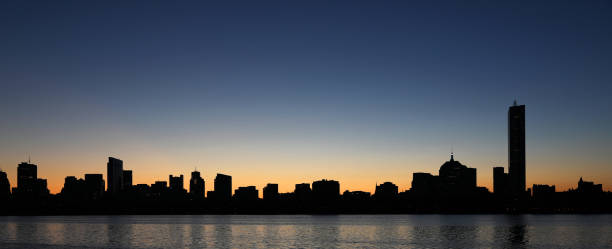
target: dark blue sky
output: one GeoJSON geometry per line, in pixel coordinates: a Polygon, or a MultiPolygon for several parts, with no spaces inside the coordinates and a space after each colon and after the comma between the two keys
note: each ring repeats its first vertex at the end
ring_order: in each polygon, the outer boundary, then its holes
{"type": "MultiPolygon", "coordinates": [[[[523,1],[508,3],[481,1],[435,2],[397,1],[297,1],[204,3],[199,1],[90,1],[58,2],[7,1],[0,3],[0,112],[1,116],[0,167],[12,173],[17,162],[29,153],[64,175],[103,169],[103,158],[110,154],[129,159],[143,172],[147,163],[166,160],[173,165],[152,172],[162,177],[172,168],[185,173],[198,164],[212,175],[217,169],[237,174],[249,170],[237,165],[256,163],[260,172],[295,178],[304,170],[289,162],[310,162],[309,175],[317,178],[335,174],[329,168],[364,172],[383,167],[371,180],[384,180],[401,174],[399,186],[407,186],[412,171],[436,172],[452,146],[464,163],[479,169],[479,185],[489,185],[491,165],[506,165],[506,110],[515,98],[527,107],[528,184],[556,180],[547,174],[562,167],[556,184],[573,184],[578,173],[601,181],[612,181],[608,156],[612,151],[610,126],[612,119],[612,2],[606,1],[523,1]],[[340,157],[350,161],[336,164],[317,161],[336,162],[340,157]]],[[[350,186],[361,186],[351,180],[360,176],[346,176],[350,186]]]]}

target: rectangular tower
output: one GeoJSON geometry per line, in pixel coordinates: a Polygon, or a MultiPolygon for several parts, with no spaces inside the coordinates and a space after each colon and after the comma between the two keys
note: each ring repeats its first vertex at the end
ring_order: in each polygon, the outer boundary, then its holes
{"type": "Polygon", "coordinates": [[[184,177],[183,175],[177,176],[169,175],[169,188],[174,191],[183,191],[184,189],[184,177]]]}
{"type": "Polygon", "coordinates": [[[123,170],[123,175],[122,173],[123,180],[122,178],[123,184],[123,190],[129,190],[131,189],[133,185],[132,180],[133,176],[132,175],[132,171],[130,170],[123,170]]]}
{"type": "Polygon", "coordinates": [[[189,188],[189,192],[192,197],[192,198],[199,199],[204,198],[205,188],[205,182],[198,171],[193,171],[191,174],[190,184],[189,188]]]}
{"type": "Polygon", "coordinates": [[[268,201],[273,200],[277,200],[279,196],[278,189],[278,184],[268,183],[263,189],[263,196],[264,200],[268,201]]]}
{"type": "Polygon", "coordinates": [[[90,199],[97,200],[102,198],[104,192],[105,184],[102,174],[85,174],[85,179],[86,191],[90,199]]]}
{"type": "Polygon", "coordinates": [[[37,165],[23,162],[18,165],[17,172],[17,187],[19,194],[24,195],[35,194],[37,190],[37,165]]]}
{"type": "Polygon", "coordinates": [[[109,156],[107,166],[107,190],[110,194],[114,194],[120,192],[123,187],[123,161],[109,156]]]}
{"type": "Polygon", "coordinates": [[[504,171],[504,167],[494,167],[493,170],[493,191],[495,195],[503,196],[506,193],[507,189],[507,180],[508,176],[507,175],[504,171]]]}
{"type": "Polygon", "coordinates": [[[525,105],[517,105],[515,101],[514,105],[509,108],[508,115],[508,162],[509,166],[508,181],[510,194],[516,197],[522,195],[525,191],[526,185],[525,178],[526,180],[525,161],[525,105]]]}
{"type": "Polygon", "coordinates": [[[232,192],[232,180],[231,176],[222,174],[217,174],[216,178],[214,180],[214,198],[215,198],[220,201],[227,201],[231,200],[232,192]]]}

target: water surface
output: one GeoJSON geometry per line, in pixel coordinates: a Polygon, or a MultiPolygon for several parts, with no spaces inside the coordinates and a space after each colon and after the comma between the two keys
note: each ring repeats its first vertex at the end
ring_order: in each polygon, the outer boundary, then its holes
{"type": "Polygon", "coordinates": [[[280,215],[276,216],[240,215],[198,215],[194,216],[60,216],[38,217],[0,217],[0,248],[612,248],[612,215],[317,215],[280,215]]]}

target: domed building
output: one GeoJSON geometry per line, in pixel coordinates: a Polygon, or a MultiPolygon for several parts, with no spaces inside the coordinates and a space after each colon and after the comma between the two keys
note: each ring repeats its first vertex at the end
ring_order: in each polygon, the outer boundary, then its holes
{"type": "Polygon", "coordinates": [[[414,193],[423,195],[444,194],[470,194],[477,190],[476,181],[476,169],[467,167],[454,159],[454,156],[451,152],[451,157],[449,161],[447,161],[440,167],[438,176],[432,175],[428,173],[423,173],[419,172],[413,173],[413,178],[411,191],[414,193]]]}
{"type": "Polygon", "coordinates": [[[451,158],[442,165],[439,170],[439,178],[440,182],[443,186],[442,187],[448,190],[456,191],[463,190],[472,190],[476,188],[476,168],[470,168],[462,164],[458,161],[454,160],[454,156],[451,152],[451,158]]]}

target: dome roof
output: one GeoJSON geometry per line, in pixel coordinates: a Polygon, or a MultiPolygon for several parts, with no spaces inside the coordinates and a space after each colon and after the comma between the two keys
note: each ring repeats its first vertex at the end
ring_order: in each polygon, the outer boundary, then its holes
{"type": "Polygon", "coordinates": [[[445,171],[450,171],[464,169],[468,167],[462,164],[458,161],[454,160],[454,156],[452,153],[451,156],[450,160],[445,162],[440,168],[440,173],[442,176],[442,172],[445,171]]]}

